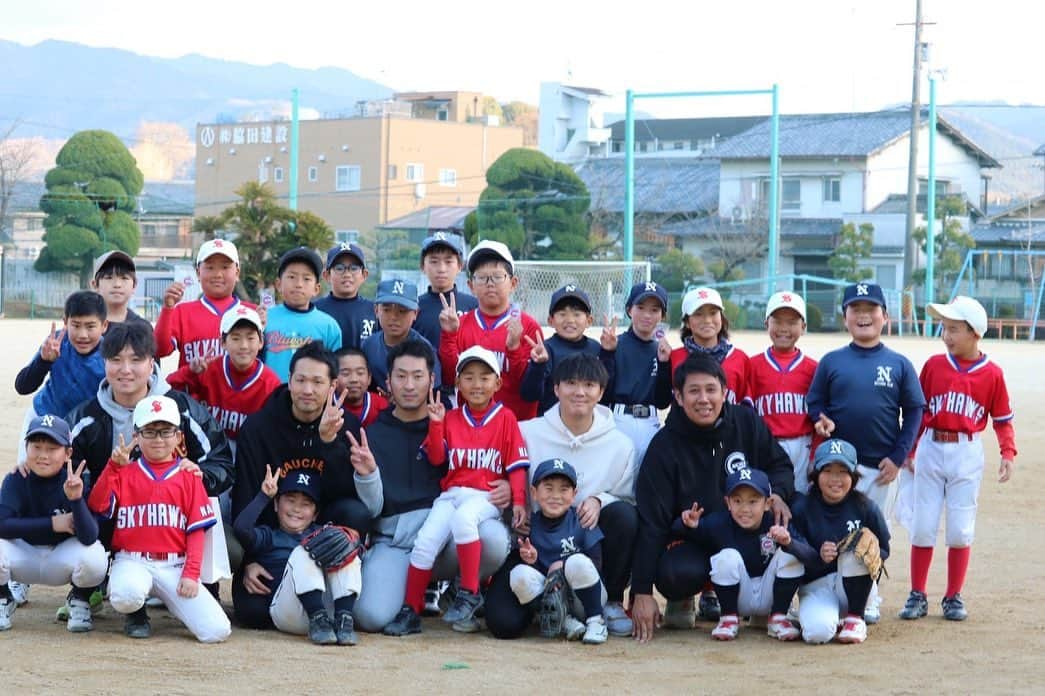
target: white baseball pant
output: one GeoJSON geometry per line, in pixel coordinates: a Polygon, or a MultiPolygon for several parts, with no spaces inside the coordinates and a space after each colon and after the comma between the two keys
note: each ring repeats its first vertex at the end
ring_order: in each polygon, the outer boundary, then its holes
{"type": "Polygon", "coordinates": [[[63,586],[71,583],[85,589],[96,587],[103,581],[108,567],[108,554],[99,541],[85,547],[75,538],[69,538],[54,546],[34,546],[21,539],[7,540],[0,539],[0,585],[12,580],[27,584],[40,584],[48,586],[63,586]]]}
{"type": "Polygon", "coordinates": [[[830,642],[836,634],[840,617],[848,611],[848,600],[844,590],[843,578],[869,575],[869,571],[851,550],[838,556],[838,571],[827,575],[804,585],[799,588],[799,607],[798,614],[803,638],[807,643],[818,644],[830,642]]]}
{"type": "Polygon", "coordinates": [[[736,549],[727,548],[710,557],[711,566],[710,579],[715,584],[727,586],[739,584],[738,609],[740,616],[768,616],[771,612],[773,596],[773,584],[776,578],[798,578],[804,573],[804,566],[796,557],[778,548],[762,576],[753,579],[749,576],[742,557],[736,549]]]}
{"type": "MultiPolygon", "coordinates": [[[[858,464],[857,470],[860,474],[860,479],[856,486],[856,490],[862,492],[878,506],[887,522],[891,521],[898,493],[898,483],[896,479],[885,485],[876,484],[875,480],[882,473],[876,468],[858,464]]],[[[904,462],[894,462],[897,466],[901,466],[904,462]]]]}
{"type": "MultiPolygon", "coordinates": [[[[525,605],[540,597],[544,590],[546,575],[531,565],[520,563],[511,570],[509,580],[511,589],[521,604],[525,605]]],[[[568,586],[572,589],[585,589],[601,582],[600,573],[588,556],[580,553],[568,556],[563,565],[563,571],[568,586]]],[[[583,618],[586,612],[578,599],[574,598],[572,613],[583,618]]],[[[608,597],[604,586],[601,586],[601,601],[604,606],[608,597]]]]}
{"type": "Polygon", "coordinates": [[[931,428],[922,435],[916,454],[914,478],[914,508],[912,542],[913,546],[934,547],[941,514],[946,504],[945,540],[948,547],[966,547],[971,545],[974,535],[978,496],[984,468],[984,453],[981,439],[976,436],[953,443],[934,442],[931,428]]]}
{"type": "Polygon", "coordinates": [[[346,566],[332,573],[326,573],[309,556],[305,549],[300,546],[292,551],[269,608],[269,613],[277,630],[298,635],[308,634],[309,619],[297,595],[318,590],[323,592],[324,604],[328,612],[332,611],[334,600],[355,594],[358,598],[361,588],[361,563],[358,557],[346,566]]]}
{"type": "Polygon", "coordinates": [[[230,622],[221,606],[205,588],[201,587],[194,598],[181,597],[177,592],[186,557],[174,554],[168,555],[166,560],[157,560],[140,553],[120,551],[116,553],[112,566],[108,587],[110,603],[117,612],[127,614],[134,612],[141,608],[149,596],[154,596],[163,601],[170,613],[187,627],[200,642],[211,643],[224,641],[231,633],[230,622]]]}
{"type": "Polygon", "coordinates": [[[499,517],[501,513],[489,500],[489,492],[465,487],[452,487],[436,498],[426,519],[416,536],[410,559],[411,565],[422,570],[428,570],[433,567],[435,559],[451,538],[457,544],[466,544],[479,540],[478,527],[482,522],[499,517]]]}
{"type": "Polygon", "coordinates": [[[811,469],[810,451],[812,435],[806,435],[793,438],[777,439],[777,441],[787,454],[793,465],[795,491],[804,495],[809,492],[809,473],[811,469]]]}
{"type": "Polygon", "coordinates": [[[640,466],[650,442],[659,430],[661,426],[658,412],[654,408],[652,412],[647,418],[638,418],[634,416],[614,411],[614,419],[617,429],[630,438],[634,444],[636,466],[640,466]]]}

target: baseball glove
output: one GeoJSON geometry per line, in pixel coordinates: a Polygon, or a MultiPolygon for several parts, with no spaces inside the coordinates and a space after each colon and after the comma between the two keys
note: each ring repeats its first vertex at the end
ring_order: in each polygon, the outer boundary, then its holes
{"type": "Polygon", "coordinates": [[[301,540],[301,544],[319,567],[329,573],[334,572],[348,565],[360,554],[362,547],[360,537],[356,530],[348,527],[328,524],[307,535],[301,540]]]}
{"type": "Polygon", "coordinates": [[[880,552],[879,540],[872,530],[863,527],[859,527],[848,534],[837,543],[837,550],[840,554],[851,550],[855,555],[868,569],[872,578],[877,582],[884,571],[888,578],[880,552]]]}

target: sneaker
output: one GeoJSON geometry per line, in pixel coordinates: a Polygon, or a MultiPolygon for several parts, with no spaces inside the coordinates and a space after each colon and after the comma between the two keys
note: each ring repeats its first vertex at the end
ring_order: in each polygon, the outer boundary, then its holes
{"type": "Polygon", "coordinates": [[[22,606],[28,603],[29,599],[29,595],[30,585],[12,580],[8,582],[8,587],[13,598],[17,606],[22,606]]]}
{"type": "Polygon", "coordinates": [[[788,618],[783,613],[770,616],[767,626],[767,634],[771,637],[781,641],[790,641],[795,640],[800,637],[800,632],[788,618]]]}
{"type": "Polygon", "coordinates": [[[440,605],[440,600],[443,593],[449,584],[445,581],[431,583],[425,592],[422,616],[439,616],[442,612],[442,608],[440,605]]]}
{"type": "Polygon", "coordinates": [[[737,615],[721,616],[716,626],[711,633],[713,639],[723,641],[732,641],[737,637],[739,629],[739,619],[737,615]]]}
{"type": "Polygon", "coordinates": [[[475,618],[476,611],[485,604],[481,594],[461,588],[458,592],[453,604],[447,612],[443,614],[443,620],[448,623],[454,624],[475,618]]]}
{"type": "Polygon", "coordinates": [[[949,597],[944,597],[942,601],[943,615],[946,620],[955,621],[964,621],[968,616],[963,600],[961,598],[960,593],[957,593],[949,597]]]}
{"type": "Polygon", "coordinates": [[[857,616],[848,616],[844,619],[842,627],[837,635],[837,639],[839,643],[854,644],[865,642],[867,635],[867,626],[865,620],[857,616]]]}
{"type": "Polygon", "coordinates": [[[67,603],[69,610],[69,617],[67,621],[67,630],[74,633],[87,632],[93,630],[93,621],[89,602],[83,599],[71,598],[67,603]]]}
{"type": "Polygon", "coordinates": [[[5,631],[10,630],[12,626],[11,617],[17,608],[17,604],[13,598],[7,597],[0,597],[0,631],[5,631]]]}
{"type": "Polygon", "coordinates": [[[923,592],[912,590],[909,595],[903,608],[898,614],[899,618],[906,620],[915,620],[926,616],[928,612],[927,596],[923,592]]]}
{"type": "Polygon", "coordinates": [[[308,635],[313,644],[320,645],[333,645],[338,643],[337,637],[332,620],[324,608],[324,610],[316,612],[309,617],[309,622],[308,635]]]}
{"type": "Polygon", "coordinates": [[[672,629],[685,630],[694,628],[696,621],[696,608],[693,598],[682,600],[667,600],[662,626],[668,629],[672,629]]]}
{"type": "Polygon", "coordinates": [[[568,615],[564,622],[563,631],[567,641],[573,641],[580,640],[585,634],[587,629],[585,623],[579,620],[572,615],[568,615]]]}
{"type": "Polygon", "coordinates": [[[422,633],[421,617],[408,605],[403,605],[397,615],[389,624],[385,626],[382,632],[384,635],[400,637],[412,634],[422,633]]]}
{"type": "Polygon", "coordinates": [[[556,638],[562,634],[565,621],[568,614],[567,606],[565,577],[560,569],[548,575],[546,580],[543,593],[540,599],[537,616],[540,633],[544,638],[556,638]]]}
{"type": "Polygon", "coordinates": [[[151,637],[151,624],[145,606],[140,609],[125,616],[124,633],[129,637],[137,639],[143,639],[151,637]]]}
{"type": "Polygon", "coordinates": [[[479,613],[478,611],[471,616],[451,624],[451,629],[456,632],[465,633],[476,633],[482,631],[482,623],[479,618],[479,613]]]}
{"type": "Polygon", "coordinates": [[[603,611],[603,617],[605,618],[609,634],[613,636],[622,637],[628,637],[632,635],[633,631],[633,623],[620,602],[612,602],[605,605],[603,611]]]}
{"type": "Polygon", "coordinates": [[[699,617],[707,621],[718,621],[721,616],[721,609],[719,601],[716,594],[712,591],[708,590],[701,593],[699,600],[699,617]]]}
{"type": "Polygon", "coordinates": [[[334,626],[337,644],[353,646],[358,643],[358,638],[354,628],[354,619],[352,613],[348,611],[337,611],[335,617],[334,622],[334,626]]]}
{"type": "Polygon", "coordinates": [[[596,616],[588,619],[586,623],[586,629],[582,639],[582,643],[591,645],[606,643],[608,636],[608,630],[606,622],[602,616],[596,616]]]}

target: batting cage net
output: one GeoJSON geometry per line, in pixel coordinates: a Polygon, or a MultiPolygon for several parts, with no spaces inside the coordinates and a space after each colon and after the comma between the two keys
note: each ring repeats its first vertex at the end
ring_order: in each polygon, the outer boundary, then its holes
{"type": "Polygon", "coordinates": [[[520,309],[530,314],[540,323],[545,323],[552,294],[558,289],[566,285],[574,285],[588,293],[592,303],[592,314],[595,325],[602,325],[605,317],[617,317],[621,324],[627,324],[623,307],[633,283],[650,281],[651,268],[649,262],[535,261],[516,261],[514,268],[520,283],[512,298],[520,309]]]}

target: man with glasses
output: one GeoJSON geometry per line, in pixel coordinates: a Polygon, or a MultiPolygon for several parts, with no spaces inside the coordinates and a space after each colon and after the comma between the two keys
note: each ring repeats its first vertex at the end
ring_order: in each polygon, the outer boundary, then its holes
{"type": "Polygon", "coordinates": [[[334,318],[341,328],[342,347],[360,348],[364,340],[375,332],[377,322],[372,301],[358,295],[368,276],[363,250],[355,243],[343,242],[328,250],[323,278],[330,286],[331,292],[325,297],[316,300],[313,306],[334,318]]]}

